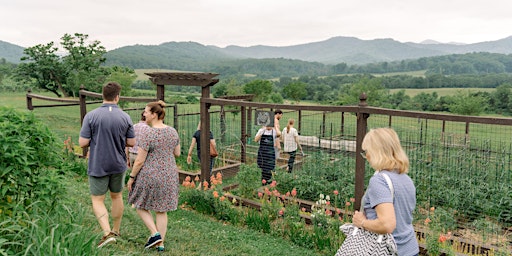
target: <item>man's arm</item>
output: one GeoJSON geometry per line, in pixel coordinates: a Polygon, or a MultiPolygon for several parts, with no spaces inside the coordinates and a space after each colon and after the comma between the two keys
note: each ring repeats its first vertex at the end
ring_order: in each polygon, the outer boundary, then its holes
{"type": "Polygon", "coordinates": [[[136,140],[136,138],[127,138],[126,143],[126,147],[131,147],[135,146],[136,140]]]}
{"type": "Polygon", "coordinates": [[[85,138],[81,137],[79,137],[79,146],[83,148],[88,147],[90,143],[90,139],[85,138]]]}

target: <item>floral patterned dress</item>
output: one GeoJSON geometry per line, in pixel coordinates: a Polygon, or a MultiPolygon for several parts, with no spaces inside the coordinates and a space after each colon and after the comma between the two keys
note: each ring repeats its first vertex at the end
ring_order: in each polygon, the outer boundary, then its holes
{"type": "Polygon", "coordinates": [[[180,143],[179,137],[177,131],[173,128],[168,126],[163,128],[147,128],[139,138],[138,146],[148,152],[146,159],[132,186],[132,189],[129,194],[128,202],[133,205],[138,209],[152,210],[158,212],[164,212],[177,210],[179,182],[178,169],[173,152],[175,147],[180,143]]]}

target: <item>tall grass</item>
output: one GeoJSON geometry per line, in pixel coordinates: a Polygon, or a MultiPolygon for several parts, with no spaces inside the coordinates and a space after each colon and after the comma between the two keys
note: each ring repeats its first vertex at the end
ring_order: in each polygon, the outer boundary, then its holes
{"type": "Polygon", "coordinates": [[[14,218],[5,218],[1,226],[0,232],[1,236],[4,240],[2,247],[5,253],[11,255],[98,255],[98,251],[95,248],[97,236],[88,225],[84,225],[83,221],[88,213],[82,205],[68,206],[70,205],[60,204],[54,209],[50,211],[36,202],[32,206],[32,212],[18,212],[14,218]]]}

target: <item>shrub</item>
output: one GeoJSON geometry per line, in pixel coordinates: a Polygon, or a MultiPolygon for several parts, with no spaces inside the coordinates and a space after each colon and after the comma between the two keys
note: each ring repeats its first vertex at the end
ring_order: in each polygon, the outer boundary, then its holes
{"type": "Polygon", "coordinates": [[[261,181],[261,169],[258,168],[256,164],[246,165],[244,164],[240,166],[240,169],[235,179],[235,182],[238,183],[238,187],[236,191],[241,197],[248,198],[254,198],[257,189],[262,185],[261,181]]]}
{"type": "Polygon", "coordinates": [[[13,216],[15,207],[25,208],[30,209],[30,205],[37,200],[51,207],[57,202],[56,198],[61,192],[63,188],[59,184],[59,175],[54,168],[59,166],[58,147],[54,137],[49,129],[35,118],[32,113],[26,113],[17,111],[11,108],[0,107],[0,216],[0,221],[2,216],[13,216]]]}

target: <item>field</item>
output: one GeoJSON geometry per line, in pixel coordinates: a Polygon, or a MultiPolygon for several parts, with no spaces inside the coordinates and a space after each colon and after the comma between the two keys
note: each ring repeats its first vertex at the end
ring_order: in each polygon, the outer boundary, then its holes
{"type": "Polygon", "coordinates": [[[456,95],[459,91],[465,91],[467,90],[471,92],[479,92],[477,91],[493,93],[496,90],[493,88],[433,88],[431,89],[390,89],[390,93],[395,93],[401,90],[405,91],[406,95],[413,97],[418,94],[423,93],[431,94],[435,92],[437,93],[439,97],[444,96],[456,95]]]}

